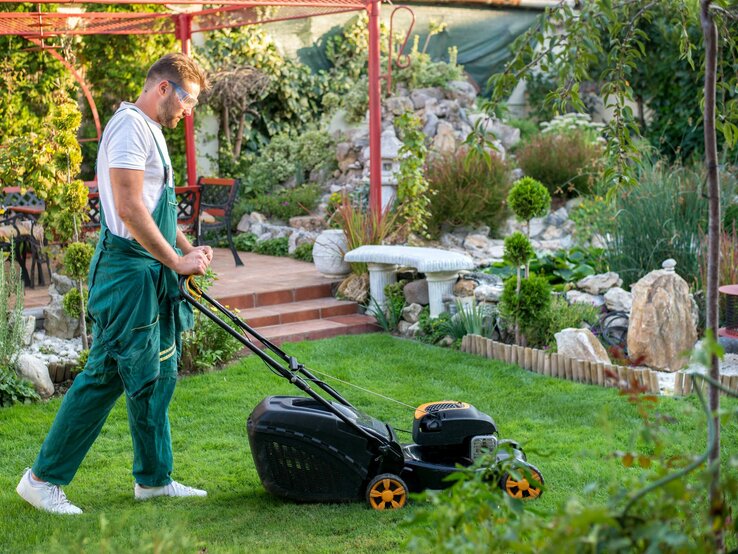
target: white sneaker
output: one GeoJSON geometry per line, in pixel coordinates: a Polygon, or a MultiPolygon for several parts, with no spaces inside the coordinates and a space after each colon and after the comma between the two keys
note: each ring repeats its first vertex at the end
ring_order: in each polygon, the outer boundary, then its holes
{"type": "Polygon", "coordinates": [[[17,493],[30,504],[38,509],[55,514],[65,514],[74,515],[84,513],[81,509],[71,503],[67,498],[60,486],[44,481],[36,481],[31,476],[31,469],[27,468],[16,489],[17,493]]]}
{"type": "Polygon", "coordinates": [[[146,500],[151,498],[160,496],[179,497],[203,497],[207,496],[207,491],[186,486],[173,480],[167,485],[159,487],[150,487],[152,488],[143,487],[136,483],[134,487],[134,495],[136,500],[146,500]]]}

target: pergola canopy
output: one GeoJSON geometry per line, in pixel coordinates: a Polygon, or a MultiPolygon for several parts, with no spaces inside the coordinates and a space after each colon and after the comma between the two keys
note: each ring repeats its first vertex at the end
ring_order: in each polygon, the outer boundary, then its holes
{"type": "MultiPolygon", "coordinates": [[[[311,0],[307,1],[269,0],[230,1],[204,4],[197,0],[178,0],[176,4],[163,0],[96,0],[93,4],[116,4],[121,5],[144,4],[161,6],[161,12],[102,12],[86,11],[78,0],[39,0],[37,4],[47,4],[62,5],[59,11],[11,12],[0,12],[0,35],[15,35],[33,39],[42,39],[57,36],[108,34],[169,34],[177,32],[177,23],[179,15],[186,15],[193,32],[202,32],[257,23],[263,23],[362,10],[366,9],[371,0],[311,0]]],[[[19,3],[8,0],[0,0],[0,4],[19,3]]]]}

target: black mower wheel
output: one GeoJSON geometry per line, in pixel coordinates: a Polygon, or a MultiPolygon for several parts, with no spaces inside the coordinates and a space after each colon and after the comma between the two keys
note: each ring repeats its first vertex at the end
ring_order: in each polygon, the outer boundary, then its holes
{"type": "Polygon", "coordinates": [[[519,479],[507,473],[504,474],[500,482],[500,487],[511,497],[524,500],[530,500],[538,498],[542,492],[542,488],[536,484],[542,485],[544,482],[541,472],[534,466],[530,464],[525,464],[525,472],[518,470],[520,474],[519,479]],[[537,483],[529,482],[529,476],[537,483]]]}
{"type": "Polygon", "coordinates": [[[407,502],[408,491],[406,483],[397,475],[389,473],[376,475],[369,483],[366,489],[366,499],[370,507],[375,510],[396,509],[402,508],[407,502]]]}

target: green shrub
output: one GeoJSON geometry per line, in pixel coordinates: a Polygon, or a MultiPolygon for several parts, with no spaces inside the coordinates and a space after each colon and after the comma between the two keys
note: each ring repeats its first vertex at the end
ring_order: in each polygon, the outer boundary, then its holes
{"type": "Polygon", "coordinates": [[[514,183],[507,196],[507,204],[519,220],[528,223],[532,218],[545,216],[550,209],[551,197],[546,188],[542,183],[535,179],[530,177],[523,177],[514,183]]]}
{"type": "Polygon", "coordinates": [[[299,244],[291,255],[294,259],[313,263],[313,258],[312,253],[314,242],[304,242],[306,243],[299,244]]]}
{"type": "Polygon", "coordinates": [[[535,252],[528,238],[522,232],[515,232],[504,239],[503,261],[512,266],[518,268],[524,265],[535,256],[535,252]]]}
{"type": "MultiPolygon", "coordinates": [[[[62,303],[62,308],[67,315],[73,318],[80,318],[83,308],[82,300],[80,296],[80,292],[78,288],[72,288],[63,296],[62,303]]],[[[84,306],[88,305],[87,304],[89,294],[86,288],[84,290],[84,306]]]]}
{"type": "Polygon", "coordinates": [[[459,341],[466,335],[477,335],[491,338],[494,327],[494,323],[496,314],[496,310],[483,304],[478,304],[474,301],[470,304],[463,303],[456,299],[456,307],[457,313],[451,316],[441,327],[443,334],[453,337],[455,341],[459,341]]]}
{"type": "Polygon", "coordinates": [[[454,153],[450,153],[439,156],[430,161],[427,168],[427,175],[431,192],[429,230],[434,236],[439,234],[443,226],[475,226],[483,224],[489,226],[491,235],[496,236],[505,214],[505,200],[509,189],[510,173],[507,163],[496,155],[491,155],[488,160],[478,156],[469,156],[463,149],[454,153]]]}
{"type": "Polygon", "coordinates": [[[318,203],[321,193],[320,187],[315,184],[309,184],[290,189],[284,189],[280,191],[261,195],[255,198],[244,200],[244,213],[256,211],[270,218],[276,218],[285,221],[294,216],[306,215],[315,209],[318,203]]]}
{"type": "Polygon", "coordinates": [[[601,171],[602,146],[597,143],[591,143],[584,133],[577,131],[570,134],[541,134],[534,137],[525,145],[517,151],[518,163],[526,175],[536,179],[544,184],[552,195],[568,197],[589,193],[601,171]]]}
{"type": "MultiPolygon", "coordinates": [[[[702,286],[699,274],[700,235],[707,227],[708,204],[704,186],[704,175],[702,169],[657,164],[642,166],[638,174],[638,186],[621,194],[615,201],[615,217],[607,238],[607,259],[612,270],[618,272],[627,287],[654,269],[660,269],[663,261],[671,257],[677,262],[676,271],[692,286],[702,286]]],[[[735,179],[726,174],[722,176],[724,200],[732,199],[735,189],[735,179]]]]}
{"type": "Polygon", "coordinates": [[[254,234],[249,232],[236,234],[233,239],[234,245],[238,251],[247,252],[254,252],[258,237],[254,234]]]}
{"type": "Polygon", "coordinates": [[[586,324],[591,326],[598,322],[600,313],[599,309],[591,305],[583,303],[574,303],[570,304],[563,298],[557,296],[552,298],[549,309],[542,313],[537,324],[529,330],[526,336],[531,347],[547,347],[555,350],[556,345],[555,334],[565,328],[579,328],[586,324]]]}
{"type": "MultiPolygon", "coordinates": [[[[180,372],[196,372],[209,370],[226,363],[234,357],[243,347],[242,343],[200,311],[195,309],[194,317],[195,323],[193,329],[182,334],[182,355],[180,361],[180,372]]],[[[204,292],[211,286],[214,280],[214,275],[209,268],[205,276],[196,278],[199,285],[204,292]]],[[[215,312],[218,318],[227,322],[227,317],[219,312],[215,312]]],[[[238,315],[239,309],[232,309],[233,314],[238,315]]]]}
{"type": "Polygon", "coordinates": [[[591,241],[597,233],[605,236],[611,231],[613,222],[616,216],[613,201],[607,197],[606,193],[600,194],[595,193],[594,195],[580,197],[580,203],[569,212],[569,219],[574,223],[574,234],[579,244],[583,244],[591,241]]]}
{"type": "Polygon", "coordinates": [[[415,35],[410,55],[411,62],[407,67],[398,69],[395,74],[396,83],[405,83],[410,90],[418,88],[435,87],[445,87],[450,82],[464,79],[463,67],[457,64],[458,54],[457,48],[453,47],[449,49],[449,62],[433,61],[430,55],[418,50],[418,35],[415,35]]]}
{"type": "Polygon", "coordinates": [[[510,322],[517,322],[520,330],[525,335],[534,330],[539,323],[540,319],[549,309],[551,302],[551,288],[546,278],[532,273],[528,278],[520,279],[520,292],[516,293],[517,281],[513,278],[508,279],[505,283],[499,306],[501,315],[510,322]]]}
{"type": "Polygon", "coordinates": [[[402,311],[405,305],[405,299],[403,290],[408,281],[401,279],[400,281],[386,285],[385,292],[386,303],[383,309],[377,304],[376,300],[372,299],[372,312],[381,328],[386,332],[391,332],[396,330],[402,317],[402,311]]]}
{"type": "Polygon", "coordinates": [[[40,398],[36,392],[32,384],[28,381],[19,377],[12,368],[0,367],[0,407],[5,407],[10,406],[16,403],[27,403],[40,398]]]}
{"type": "Polygon", "coordinates": [[[256,243],[254,251],[258,254],[273,256],[288,256],[289,240],[287,237],[281,237],[264,240],[256,243]]]}
{"type": "Polygon", "coordinates": [[[430,344],[436,344],[447,335],[448,325],[451,315],[447,312],[443,312],[436,318],[430,318],[429,306],[425,306],[422,310],[419,316],[419,341],[430,344]]]}
{"type": "Polygon", "coordinates": [[[94,252],[93,246],[87,243],[75,242],[67,246],[64,253],[64,268],[67,275],[75,280],[82,280],[86,278],[89,271],[90,265],[94,252]]]}

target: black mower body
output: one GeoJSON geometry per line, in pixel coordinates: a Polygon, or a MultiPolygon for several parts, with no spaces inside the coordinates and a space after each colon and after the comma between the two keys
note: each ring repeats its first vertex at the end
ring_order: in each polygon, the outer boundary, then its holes
{"type": "Polygon", "coordinates": [[[422,406],[416,412],[413,428],[414,443],[401,446],[392,427],[351,407],[333,401],[329,407],[311,398],[287,396],[272,396],[264,399],[253,411],[248,419],[247,428],[252,453],[259,476],[267,491],[277,496],[299,502],[334,502],[353,501],[363,497],[368,481],[379,474],[392,473],[401,476],[412,493],[428,489],[442,489],[451,485],[444,478],[457,470],[457,464],[467,466],[473,463],[471,445],[473,437],[486,437],[485,449],[492,450],[497,443],[497,429],[491,417],[464,403],[449,402],[435,403],[422,406]],[[359,432],[336,414],[342,415],[366,433],[359,432]]]}

